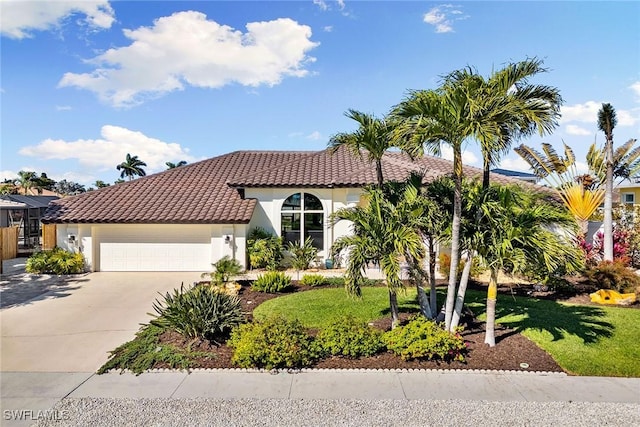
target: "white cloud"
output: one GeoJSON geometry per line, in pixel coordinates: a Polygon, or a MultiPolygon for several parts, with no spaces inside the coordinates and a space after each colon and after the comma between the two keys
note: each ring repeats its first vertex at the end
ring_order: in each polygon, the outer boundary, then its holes
{"type": "MultiPolygon", "coordinates": [[[[478,158],[472,151],[467,150],[462,150],[462,160],[463,164],[470,165],[474,165],[480,162],[478,158]]],[[[448,160],[453,161],[453,151],[451,147],[447,145],[443,145],[441,148],[441,157],[448,160]]]]}
{"type": "Polygon", "coordinates": [[[1,170],[0,173],[0,183],[4,181],[5,180],[12,180],[16,179],[18,175],[17,172],[8,170],[1,170]]]}
{"type": "Polygon", "coordinates": [[[157,19],[152,26],[124,31],[124,35],[133,42],[127,46],[113,48],[86,62],[97,66],[92,72],[79,74],[69,72],[64,74],[58,86],[65,87],[72,86],[93,91],[104,101],[116,107],[127,107],[142,103],[146,99],[160,96],[168,92],[184,89],[185,85],[208,88],[218,88],[234,83],[252,87],[263,85],[273,86],[280,83],[285,76],[302,77],[309,73],[304,67],[314,60],[307,52],[319,45],[311,40],[311,28],[288,18],[282,18],[271,21],[247,23],[245,33],[208,19],[202,12],[186,11],[157,19]]]}
{"type": "Polygon", "coordinates": [[[574,135],[578,135],[583,136],[592,135],[593,133],[586,129],[576,125],[575,125],[570,124],[566,126],[566,130],[567,134],[574,135]]]}
{"type": "Polygon", "coordinates": [[[526,161],[519,156],[515,157],[509,158],[503,158],[499,164],[499,168],[516,171],[520,171],[525,172],[532,173],[530,166],[526,161]]]}
{"type": "Polygon", "coordinates": [[[323,31],[326,32],[332,32],[333,30],[333,26],[329,26],[331,25],[323,27],[323,31]]]}
{"type": "Polygon", "coordinates": [[[449,4],[442,4],[431,9],[424,15],[423,20],[426,23],[435,27],[436,33],[448,33],[454,31],[453,25],[455,21],[467,19],[469,16],[463,14],[459,7],[449,4]]]}
{"type": "Polygon", "coordinates": [[[329,10],[329,5],[323,0],[313,0],[313,4],[317,5],[321,10],[325,11],[329,10]]]}
{"type": "MultiPolygon", "coordinates": [[[[577,122],[593,124],[597,124],[598,112],[602,106],[602,102],[590,101],[584,102],[586,103],[564,106],[561,107],[561,123],[573,122],[577,122]]],[[[640,122],[640,118],[638,113],[638,109],[628,110],[616,109],[617,122],[618,126],[632,126],[636,123],[640,122]]]]}
{"type": "Polygon", "coordinates": [[[0,16],[1,35],[11,38],[18,39],[33,37],[32,31],[45,30],[57,27],[67,18],[75,14],[81,14],[85,16],[83,23],[93,29],[103,29],[110,28],[115,19],[113,10],[107,0],[85,1],[63,1],[59,0],[51,1],[6,1],[2,0],[2,12],[0,16]]]}
{"type": "Polygon", "coordinates": [[[191,162],[195,160],[194,156],[189,155],[188,150],[175,143],[168,143],[122,127],[106,125],[101,128],[101,139],[80,139],[73,141],[46,139],[37,145],[24,147],[19,150],[19,154],[46,160],[76,160],[86,168],[86,172],[75,172],[88,175],[90,170],[115,170],[115,166],[123,161],[127,153],[137,156],[147,164],[146,173],[160,171],[166,169],[165,162],[185,160],[191,162]]]}
{"type": "Polygon", "coordinates": [[[640,81],[636,81],[638,82],[635,82],[631,85],[629,87],[639,99],[640,101],[640,81]]]}
{"type": "Polygon", "coordinates": [[[319,131],[315,131],[305,137],[306,139],[313,140],[318,140],[322,139],[322,136],[319,131]]]}
{"type": "Polygon", "coordinates": [[[640,115],[638,109],[631,110],[616,110],[616,115],[618,122],[618,126],[632,126],[639,122],[640,122],[640,115]]]}
{"type": "Polygon", "coordinates": [[[561,107],[561,117],[560,122],[562,123],[575,121],[585,123],[597,123],[597,113],[602,104],[594,101],[588,101],[582,104],[568,105],[561,107]]]}
{"type": "Polygon", "coordinates": [[[72,110],[72,107],[67,105],[62,106],[56,105],[55,107],[56,111],[67,111],[72,110]]]}

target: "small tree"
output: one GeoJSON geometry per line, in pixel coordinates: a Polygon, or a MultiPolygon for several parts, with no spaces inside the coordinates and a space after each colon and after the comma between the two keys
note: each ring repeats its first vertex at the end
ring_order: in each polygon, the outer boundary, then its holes
{"type": "Polygon", "coordinates": [[[250,233],[247,242],[247,250],[251,268],[265,268],[268,270],[275,270],[279,267],[283,257],[282,239],[272,234],[260,227],[255,227],[250,233]]]}
{"type": "Polygon", "coordinates": [[[208,277],[211,279],[211,283],[215,285],[222,285],[228,283],[231,277],[232,277],[242,273],[243,269],[237,260],[227,255],[222,258],[212,265],[214,268],[213,272],[203,273],[200,277],[208,277]]]}
{"type": "Polygon", "coordinates": [[[311,237],[307,237],[302,246],[299,241],[293,242],[289,242],[287,250],[291,255],[291,266],[298,271],[298,275],[300,270],[307,270],[312,262],[315,261],[318,250],[313,245],[313,241],[311,237]]]}

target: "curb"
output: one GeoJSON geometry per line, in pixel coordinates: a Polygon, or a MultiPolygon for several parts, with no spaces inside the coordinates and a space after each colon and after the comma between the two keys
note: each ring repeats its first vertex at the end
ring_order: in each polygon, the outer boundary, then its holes
{"type": "MultiPolygon", "coordinates": [[[[558,376],[567,377],[568,375],[564,372],[540,371],[508,370],[466,369],[378,369],[356,368],[337,369],[327,368],[276,369],[240,368],[196,368],[184,370],[165,368],[157,368],[143,371],[143,373],[153,374],[156,373],[207,373],[226,372],[249,373],[268,373],[274,375],[282,373],[293,374],[323,372],[349,372],[372,373],[424,373],[457,374],[461,373],[476,374],[520,375],[529,376],[533,375],[540,376],[558,376]]],[[[111,369],[104,374],[135,374],[128,369],[123,370],[111,369]]]]}

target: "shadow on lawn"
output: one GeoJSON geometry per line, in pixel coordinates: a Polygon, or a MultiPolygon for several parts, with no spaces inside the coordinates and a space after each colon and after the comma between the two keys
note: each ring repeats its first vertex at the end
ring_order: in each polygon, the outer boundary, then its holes
{"type": "Polygon", "coordinates": [[[607,338],[613,336],[614,326],[605,320],[606,314],[604,310],[598,307],[575,305],[566,305],[554,301],[524,298],[519,298],[515,301],[510,296],[499,296],[496,309],[496,318],[501,325],[513,329],[510,333],[503,335],[502,339],[509,335],[516,334],[528,329],[546,331],[552,335],[554,341],[563,339],[565,334],[577,336],[586,344],[594,343],[603,338],[607,338]],[[525,316],[518,320],[500,319],[511,315],[520,317],[525,316]]]}

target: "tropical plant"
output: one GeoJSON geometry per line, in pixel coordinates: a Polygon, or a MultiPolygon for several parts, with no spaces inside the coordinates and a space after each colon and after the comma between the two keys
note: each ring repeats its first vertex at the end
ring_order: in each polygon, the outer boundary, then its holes
{"type": "Polygon", "coordinates": [[[36,274],[50,273],[60,275],[83,273],[85,266],[83,254],[66,251],[60,248],[53,248],[55,249],[36,252],[30,257],[27,260],[25,268],[26,272],[36,274]]]}
{"type": "Polygon", "coordinates": [[[352,357],[371,356],[379,352],[385,348],[385,344],[382,340],[382,331],[374,328],[368,325],[364,322],[359,321],[352,316],[346,316],[338,317],[325,328],[320,331],[316,337],[316,342],[324,353],[335,356],[345,356],[352,357]]]}
{"type": "Polygon", "coordinates": [[[352,234],[339,237],[332,246],[332,253],[348,252],[345,286],[350,294],[360,295],[360,289],[364,282],[363,272],[368,263],[372,262],[380,266],[385,277],[385,281],[388,288],[392,327],[399,323],[399,314],[396,291],[405,288],[399,276],[400,270],[400,258],[409,256],[417,260],[423,259],[424,248],[421,236],[414,224],[422,215],[423,211],[419,209],[409,210],[409,206],[414,207],[409,200],[417,196],[416,189],[412,187],[408,188],[406,194],[407,201],[395,204],[386,198],[383,191],[377,188],[366,188],[364,194],[368,201],[366,205],[340,209],[333,214],[331,220],[334,224],[341,220],[351,221],[352,234]]]}
{"type": "Polygon", "coordinates": [[[181,349],[171,344],[161,342],[160,336],[166,332],[164,328],[152,325],[143,325],[134,339],[121,345],[114,350],[110,352],[109,360],[96,372],[101,375],[113,369],[120,369],[121,373],[128,370],[138,375],[149,369],[155,368],[156,364],[161,364],[172,369],[190,369],[197,358],[205,358],[211,353],[192,351],[188,349],[181,349]]]}
{"type": "Polygon", "coordinates": [[[172,329],[188,338],[197,339],[205,339],[215,342],[219,339],[225,337],[231,330],[245,321],[245,316],[242,310],[240,300],[236,297],[225,294],[207,286],[196,286],[186,289],[182,283],[180,289],[174,289],[172,293],[168,292],[160,299],[152,303],[155,314],[151,314],[154,318],[150,324],[166,329],[172,329]]]}
{"type": "Polygon", "coordinates": [[[589,284],[599,289],[612,289],[622,293],[631,293],[640,291],[640,277],[632,270],[626,267],[623,262],[617,261],[602,261],[596,265],[587,269],[585,275],[589,284]]]}
{"type": "Polygon", "coordinates": [[[307,366],[314,362],[319,356],[318,351],[311,337],[301,323],[297,320],[289,320],[279,316],[275,316],[263,320],[241,325],[233,331],[227,343],[234,351],[232,363],[242,368],[249,368],[253,367],[269,369],[280,368],[298,368],[307,366]]]}
{"type": "Polygon", "coordinates": [[[575,246],[575,222],[565,211],[537,195],[525,191],[515,186],[501,186],[495,185],[483,194],[478,207],[482,212],[483,223],[478,224],[472,239],[472,244],[486,267],[490,270],[490,279],[487,294],[487,314],[485,343],[491,346],[495,346],[495,313],[497,294],[497,280],[500,270],[512,274],[523,274],[532,268],[552,274],[560,267],[566,268],[568,272],[577,271],[584,267],[581,251],[575,246]]]}
{"type": "Polygon", "coordinates": [[[31,190],[33,188],[37,188],[37,177],[36,172],[32,171],[18,171],[18,177],[15,182],[22,190],[25,195],[33,194],[31,190]]]}
{"type": "Polygon", "coordinates": [[[86,192],[84,185],[72,181],[68,181],[64,179],[54,184],[53,188],[56,193],[63,195],[75,195],[86,192]]]}
{"type": "Polygon", "coordinates": [[[327,283],[326,279],[325,281],[325,276],[318,274],[304,274],[300,280],[300,284],[306,286],[314,287],[319,286],[321,286],[327,283]]]}
{"type": "Polygon", "coordinates": [[[230,278],[239,274],[242,273],[243,269],[239,262],[235,259],[233,259],[227,255],[222,258],[212,265],[214,269],[212,272],[202,273],[201,277],[210,277],[212,285],[221,285],[229,282],[230,278]]]}
{"type": "Polygon", "coordinates": [[[146,171],[142,168],[148,165],[137,157],[139,156],[133,156],[129,153],[127,153],[125,161],[116,166],[116,170],[121,171],[120,176],[121,179],[126,177],[130,181],[137,176],[141,177],[146,175],[146,171]]]}
{"type": "Polygon", "coordinates": [[[247,250],[249,257],[251,268],[266,268],[268,270],[275,270],[279,267],[283,257],[282,239],[268,232],[260,227],[255,227],[250,233],[247,242],[247,250]]]}
{"type": "Polygon", "coordinates": [[[258,276],[257,279],[252,282],[251,288],[256,291],[270,293],[284,292],[290,289],[292,284],[291,279],[285,273],[276,271],[269,271],[264,274],[258,276]]]}
{"type": "Polygon", "coordinates": [[[434,322],[423,317],[419,316],[414,316],[407,324],[387,332],[383,335],[383,339],[390,351],[399,356],[404,360],[417,359],[438,359],[446,361],[464,361],[464,355],[466,352],[466,346],[464,341],[456,329],[454,333],[443,329],[434,322]]]}
{"type": "Polygon", "coordinates": [[[384,180],[382,168],[382,159],[386,151],[393,146],[391,135],[393,124],[385,119],[380,119],[376,118],[372,115],[349,109],[344,115],[360,124],[356,131],[349,133],[339,133],[331,137],[329,143],[330,151],[334,152],[343,147],[359,158],[363,155],[361,150],[366,150],[369,161],[375,163],[376,171],[377,183],[380,188],[383,184],[384,180]]]}
{"type": "Polygon", "coordinates": [[[589,219],[604,199],[604,191],[592,178],[599,176],[599,170],[593,170],[594,166],[599,167],[597,163],[590,162],[591,172],[585,176],[578,174],[573,150],[568,145],[564,144],[564,157],[560,156],[550,144],[542,143],[543,154],[524,144],[514,149],[531,167],[535,175],[545,180],[555,190],[566,206],[573,215],[580,226],[582,234],[586,233],[589,219]]]}
{"type": "Polygon", "coordinates": [[[100,180],[96,180],[94,184],[95,187],[98,188],[104,188],[110,186],[110,184],[103,182],[105,181],[100,180]]]}
{"type": "Polygon", "coordinates": [[[166,162],[167,170],[177,168],[183,166],[187,164],[187,161],[183,160],[180,161],[176,163],[170,162],[166,162]]]}
{"type": "Polygon", "coordinates": [[[313,241],[311,237],[307,237],[302,246],[299,241],[293,242],[289,242],[287,250],[288,250],[291,256],[291,264],[294,269],[298,270],[305,270],[309,268],[310,264],[316,260],[317,252],[318,252],[317,248],[313,246],[313,241]]]}

